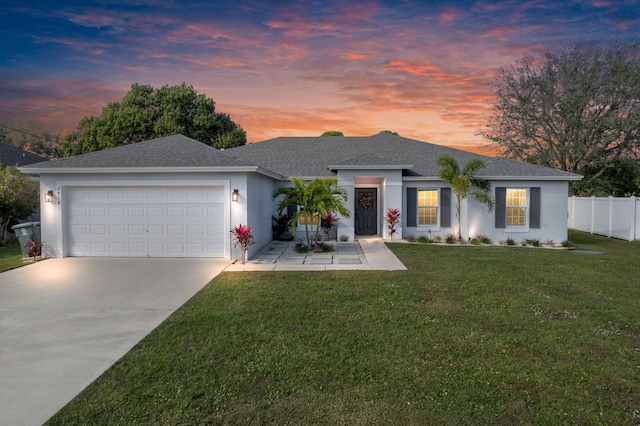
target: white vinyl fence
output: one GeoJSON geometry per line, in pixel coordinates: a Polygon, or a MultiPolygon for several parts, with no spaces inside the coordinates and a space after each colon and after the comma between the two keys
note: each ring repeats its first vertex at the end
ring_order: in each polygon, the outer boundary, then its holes
{"type": "Polygon", "coordinates": [[[605,236],[628,240],[640,239],[640,197],[579,197],[571,196],[568,205],[569,209],[568,226],[570,228],[605,236]]]}

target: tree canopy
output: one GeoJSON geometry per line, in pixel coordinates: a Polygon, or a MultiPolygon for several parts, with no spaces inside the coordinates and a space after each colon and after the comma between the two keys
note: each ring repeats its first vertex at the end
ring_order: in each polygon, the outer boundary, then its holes
{"type": "Polygon", "coordinates": [[[637,41],[618,41],[598,43],[576,43],[522,58],[513,65],[500,68],[493,85],[497,98],[493,115],[489,118],[486,131],[480,133],[500,147],[505,156],[523,161],[585,175],[588,168],[600,167],[597,171],[588,174],[583,186],[596,179],[609,168],[607,162],[628,157],[635,157],[640,147],[640,46],[637,41]]]}
{"type": "Polygon", "coordinates": [[[109,103],[103,110],[99,117],[92,116],[83,118],[78,125],[77,130],[66,136],[62,144],[64,156],[69,156],[96,151],[180,133],[218,149],[229,148],[246,144],[246,132],[225,113],[216,113],[214,101],[202,94],[198,94],[193,87],[183,84],[175,86],[164,86],[158,89],[145,85],[133,84],[130,90],[120,102],[109,103]]]}
{"type": "Polygon", "coordinates": [[[320,136],[322,137],[326,137],[333,136],[342,137],[344,136],[343,132],[339,131],[326,131],[320,136]]]}
{"type": "Polygon", "coordinates": [[[8,166],[0,169],[0,243],[5,244],[7,233],[10,227],[16,224],[18,219],[25,219],[35,211],[39,204],[39,184],[20,172],[16,166],[8,166]]]}

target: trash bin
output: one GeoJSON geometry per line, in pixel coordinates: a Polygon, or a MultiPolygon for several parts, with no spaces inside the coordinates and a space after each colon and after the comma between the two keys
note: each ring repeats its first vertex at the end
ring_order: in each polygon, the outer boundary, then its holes
{"type": "Polygon", "coordinates": [[[12,229],[15,233],[19,241],[23,257],[28,258],[29,256],[28,249],[25,245],[32,235],[37,242],[41,242],[41,235],[40,222],[26,222],[28,223],[23,223],[13,226],[12,229]]]}

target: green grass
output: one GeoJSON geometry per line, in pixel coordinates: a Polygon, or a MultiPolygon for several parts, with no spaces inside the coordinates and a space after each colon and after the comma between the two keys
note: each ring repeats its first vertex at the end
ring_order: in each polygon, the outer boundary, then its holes
{"type": "Polygon", "coordinates": [[[639,424],[640,415],[640,242],[622,242],[573,232],[569,238],[581,248],[604,251],[607,255],[595,256],[557,250],[516,247],[473,247],[397,244],[389,245],[410,270],[403,272],[359,271],[287,273],[283,272],[223,273],[180,309],[50,420],[50,424],[309,424],[344,425],[613,424],[639,424]]]}
{"type": "Polygon", "coordinates": [[[23,260],[20,245],[17,239],[5,245],[0,245],[0,272],[1,272],[21,266],[25,263],[23,260]]]}

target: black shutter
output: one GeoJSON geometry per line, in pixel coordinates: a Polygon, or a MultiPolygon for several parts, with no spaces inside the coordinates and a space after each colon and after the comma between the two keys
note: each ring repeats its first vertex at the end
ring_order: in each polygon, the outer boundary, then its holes
{"type": "Polygon", "coordinates": [[[440,227],[451,227],[451,215],[452,211],[451,206],[451,188],[441,188],[440,192],[441,202],[441,208],[440,227]]]}
{"type": "Polygon", "coordinates": [[[540,224],[541,200],[541,187],[531,187],[530,190],[530,203],[529,226],[531,228],[540,228],[540,224]]]}
{"type": "Polygon", "coordinates": [[[417,188],[406,188],[406,207],[407,211],[406,213],[407,223],[407,227],[417,227],[417,188]]]}
{"type": "Polygon", "coordinates": [[[496,203],[495,218],[495,228],[506,228],[506,187],[495,187],[495,199],[496,203]]]}

